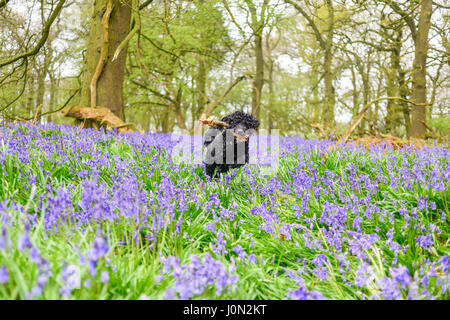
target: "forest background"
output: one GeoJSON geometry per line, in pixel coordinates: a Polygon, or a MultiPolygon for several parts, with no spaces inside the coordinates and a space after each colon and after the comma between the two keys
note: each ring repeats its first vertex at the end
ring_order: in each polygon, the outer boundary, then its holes
{"type": "Polygon", "coordinates": [[[333,0],[95,0],[0,0],[0,122],[32,120],[36,122],[73,123],[73,119],[60,112],[75,106],[89,107],[102,106],[109,109],[124,122],[136,124],[143,131],[201,134],[202,127],[197,119],[213,116],[220,118],[236,110],[252,113],[261,123],[261,129],[279,129],[282,135],[299,134],[307,138],[341,136],[358,115],[364,115],[353,135],[390,135],[407,138],[448,140],[449,117],[450,49],[449,7],[446,1],[333,0]]]}

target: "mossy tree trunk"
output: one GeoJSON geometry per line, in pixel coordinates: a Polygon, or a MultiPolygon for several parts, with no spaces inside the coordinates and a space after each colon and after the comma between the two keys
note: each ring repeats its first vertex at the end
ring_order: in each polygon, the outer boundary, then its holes
{"type": "Polygon", "coordinates": [[[33,70],[34,66],[34,59],[29,59],[31,60],[28,66],[27,75],[27,93],[26,110],[26,114],[25,118],[28,118],[32,116],[32,110],[34,109],[35,105],[35,78],[33,70]]]}
{"type": "Polygon", "coordinates": [[[260,121],[261,98],[264,81],[264,64],[263,41],[263,30],[266,25],[268,0],[264,0],[261,6],[261,10],[259,14],[253,1],[249,0],[245,0],[250,12],[251,23],[250,26],[253,32],[254,38],[255,64],[255,74],[252,85],[252,107],[251,114],[260,121]]]}
{"type": "MultiPolygon", "coordinates": [[[[36,107],[37,109],[40,105],[44,105],[44,100],[46,91],[46,87],[45,80],[49,71],[49,69],[53,53],[53,50],[50,44],[45,48],[44,55],[44,59],[43,63],[39,69],[37,74],[38,76],[38,83],[36,101],[36,107]]],[[[42,109],[41,107],[38,112],[36,120],[39,124],[41,120],[42,109]]]]}
{"type": "Polygon", "coordinates": [[[411,136],[415,138],[424,139],[426,130],[425,122],[426,120],[426,109],[425,105],[427,101],[426,80],[426,65],[428,46],[428,36],[431,23],[432,5],[432,0],[423,0],[419,20],[415,42],[415,57],[413,65],[412,86],[412,99],[417,104],[412,106],[412,119],[411,136]]]}
{"type": "MultiPolygon", "coordinates": [[[[108,52],[107,59],[97,83],[97,98],[96,105],[107,107],[117,116],[121,119],[125,120],[124,112],[123,91],[123,85],[127,52],[127,46],[122,50],[116,60],[112,61],[114,53],[117,48],[127,35],[130,29],[131,7],[132,5],[131,0],[112,0],[113,7],[109,21],[108,44],[108,52]]],[[[81,96],[79,105],[84,106],[90,106],[91,93],[90,90],[90,85],[100,57],[102,28],[101,22],[109,0],[94,0],[94,9],[91,21],[91,25],[84,65],[84,69],[81,96]]]]}

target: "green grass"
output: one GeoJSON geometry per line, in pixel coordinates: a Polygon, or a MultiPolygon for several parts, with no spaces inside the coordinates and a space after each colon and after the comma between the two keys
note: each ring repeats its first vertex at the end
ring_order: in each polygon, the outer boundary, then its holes
{"type": "MultiPolygon", "coordinates": [[[[449,290],[442,290],[450,272],[438,268],[436,277],[431,277],[427,287],[421,284],[424,275],[436,267],[443,268],[436,262],[449,253],[449,218],[442,219],[443,214],[448,215],[448,180],[442,193],[433,187],[427,188],[421,180],[410,178],[411,188],[402,183],[392,188],[389,174],[400,175],[403,168],[413,169],[421,161],[416,153],[393,151],[382,153],[334,149],[325,155],[314,148],[310,151],[292,152],[280,160],[278,172],[271,176],[258,174],[258,168],[249,167],[232,173],[235,177],[228,182],[224,179],[208,184],[201,168],[187,165],[175,166],[166,152],[150,147],[144,154],[125,140],[106,135],[90,144],[88,153],[76,148],[78,142],[63,132],[33,132],[29,145],[18,128],[16,141],[29,159],[25,160],[1,139],[0,199],[6,199],[0,207],[1,229],[6,231],[10,246],[0,249],[0,267],[5,266],[9,272],[9,282],[0,285],[0,299],[25,299],[36,285],[40,271],[27,250],[18,252],[19,237],[24,233],[27,217],[35,217],[29,235],[33,244],[50,264],[50,276],[41,293],[34,299],[64,299],[59,291],[64,285],[61,275],[64,265],[80,266],[81,288],[72,290],[70,299],[138,299],[142,297],[163,300],[167,289],[174,287],[174,277],[164,274],[161,257],[177,256],[183,265],[189,263],[191,254],[204,257],[208,253],[239,277],[238,283],[218,296],[211,285],[194,299],[284,299],[290,290],[300,286],[286,274],[299,271],[307,290],[320,292],[326,299],[361,299],[380,298],[380,280],[389,276],[392,269],[401,266],[407,267],[413,283],[426,290],[426,294],[417,293],[416,298],[449,299],[449,290]],[[51,200],[65,187],[71,197],[71,207],[79,213],[86,180],[77,175],[84,169],[92,173],[93,167],[98,169],[98,192],[109,193],[123,184],[119,178],[132,177],[135,185],[148,199],[138,205],[137,217],[142,217],[145,209],[151,212],[149,219],[122,217],[118,208],[116,221],[102,220],[81,224],[59,214],[58,230],[45,230],[51,200]],[[373,280],[362,288],[355,285],[356,270],[361,263],[359,257],[350,253],[348,241],[357,229],[361,235],[378,234],[378,240],[369,248],[362,251],[374,272],[373,280]],[[320,219],[327,202],[343,209],[346,218],[340,231],[341,244],[331,243],[324,233],[332,228],[320,219]],[[106,235],[110,250],[99,262],[97,276],[91,277],[87,264],[80,263],[80,254],[85,257],[95,238],[106,235]],[[418,199],[426,196],[437,205],[435,209],[417,210],[417,220],[409,225],[399,211],[404,206],[409,214],[418,208],[418,199]],[[273,232],[265,232],[261,226],[271,221],[261,215],[252,215],[251,210],[256,206],[271,208],[274,215],[273,232]],[[327,280],[322,280],[313,272],[316,267],[312,261],[319,253],[326,256],[327,280]],[[154,239],[146,239],[152,229],[152,218],[158,212],[167,223],[155,233],[154,239]],[[311,181],[311,188],[296,192],[295,174],[300,172],[311,181]],[[431,233],[433,243],[429,249],[420,248],[415,239],[419,234],[431,233]],[[225,236],[227,253],[223,255],[214,252],[219,230],[225,236]],[[386,233],[391,229],[401,250],[396,254],[386,243],[386,233]],[[293,204],[303,209],[302,199],[307,194],[307,212],[297,218],[293,204]],[[211,195],[217,195],[219,203],[215,213],[208,205],[211,195]],[[239,244],[247,254],[242,261],[233,250],[239,244]],[[235,216],[214,220],[225,209],[230,210],[235,216]],[[164,198],[174,207],[172,220],[163,203],[164,198]],[[61,152],[49,151],[41,143],[46,140],[61,152]],[[343,202],[343,197],[356,196],[362,203],[343,202]],[[102,283],[99,271],[108,271],[110,281],[102,283]],[[178,207],[181,193],[185,196],[186,208],[182,210],[178,207]],[[112,161],[102,167],[94,163],[103,157],[112,161]],[[290,240],[282,229],[284,223],[291,225],[290,240]],[[367,188],[366,181],[379,184],[372,192],[367,188]],[[363,215],[368,208],[377,208],[369,218],[363,215]],[[340,271],[339,257],[344,257],[345,272],[340,271]],[[356,216],[361,217],[359,229],[354,227],[356,216]],[[255,254],[256,264],[248,260],[249,254],[255,254]],[[24,208],[12,209],[11,203],[21,204],[24,208]],[[313,187],[320,188],[320,198],[316,197],[313,187]],[[440,232],[430,230],[430,223],[439,228],[440,232]],[[212,222],[217,232],[206,230],[212,222]],[[350,173],[354,165],[358,166],[353,177],[350,173]],[[426,230],[414,229],[420,223],[426,230]],[[182,219],[177,233],[177,223],[181,215],[182,219]],[[175,189],[171,195],[168,186],[175,189]]],[[[436,167],[442,176],[448,166],[448,153],[439,155],[430,151],[429,158],[438,160],[418,169],[428,175],[436,167]]],[[[400,289],[401,298],[408,298],[413,289],[400,289]]]]}

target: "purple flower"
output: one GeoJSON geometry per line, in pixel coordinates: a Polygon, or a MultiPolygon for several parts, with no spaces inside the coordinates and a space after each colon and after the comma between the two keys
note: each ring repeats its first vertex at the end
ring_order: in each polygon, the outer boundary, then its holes
{"type": "Polygon", "coordinates": [[[241,245],[237,244],[234,248],[233,251],[239,255],[239,257],[242,261],[242,264],[246,256],[246,252],[244,250],[241,245]]]}
{"type": "Polygon", "coordinates": [[[109,279],[109,275],[107,271],[102,271],[100,277],[102,283],[108,283],[109,279]]]}
{"type": "Polygon", "coordinates": [[[28,248],[32,248],[32,244],[27,233],[23,233],[20,237],[18,243],[18,248],[19,252],[23,252],[24,250],[28,248]]]}
{"type": "Polygon", "coordinates": [[[164,276],[160,275],[158,276],[156,276],[154,282],[157,284],[161,282],[163,279],[164,281],[164,276]]]}
{"type": "Polygon", "coordinates": [[[450,272],[450,257],[446,255],[444,255],[439,259],[438,263],[441,264],[441,269],[444,274],[448,275],[450,272]]]}
{"type": "Polygon", "coordinates": [[[304,287],[302,286],[297,289],[298,290],[288,292],[288,294],[285,299],[290,300],[308,300],[309,297],[307,289],[304,287]]]}
{"type": "Polygon", "coordinates": [[[205,229],[214,233],[216,233],[216,229],[214,224],[213,223],[209,223],[205,228],[205,229]]]}
{"type": "MultiPolygon", "coordinates": [[[[173,288],[168,288],[166,291],[166,299],[172,299],[178,298],[185,300],[203,293],[206,288],[212,286],[216,287],[216,295],[220,296],[224,289],[228,287],[229,288],[237,282],[238,277],[228,273],[222,263],[213,259],[208,253],[202,261],[195,255],[191,255],[189,265],[180,265],[177,257],[168,257],[164,266],[164,272],[170,274],[175,280],[173,288]]],[[[229,272],[233,272],[232,267],[229,272]]]]}
{"type": "Polygon", "coordinates": [[[0,250],[4,249],[10,245],[9,239],[7,233],[7,229],[4,227],[3,227],[0,234],[0,250]]]}
{"type": "Polygon", "coordinates": [[[396,283],[401,285],[401,287],[405,290],[411,282],[411,277],[407,268],[403,266],[400,267],[391,269],[390,272],[392,278],[396,283]]]}
{"type": "Polygon", "coordinates": [[[69,265],[64,267],[61,273],[61,278],[63,283],[63,287],[60,290],[60,294],[66,297],[70,297],[72,290],[80,288],[81,279],[80,278],[80,271],[78,266],[73,265],[69,265]]]}
{"type": "Polygon", "coordinates": [[[381,287],[381,293],[380,293],[383,298],[389,300],[396,300],[401,298],[401,293],[395,281],[387,277],[385,277],[377,282],[381,287]]]}
{"type": "Polygon", "coordinates": [[[325,255],[323,254],[317,254],[312,260],[311,262],[316,265],[316,266],[321,267],[327,264],[327,259],[325,255]]]}
{"type": "Polygon", "coordinates": [[[87,256],[87,260],[89,269],[92,276],[93,278],[96,274],[96,270],[97,266],[99,260],[107,254],[109,250],[109,246],[107,244],[106,239],[102,237],[97,237],[94,241],[92,245],[92,249],[88,251],[87,256]]]}
{"type": "Polygon", "coordinates": [[[300,287],[294,291],[290,289],[285,299],[288,300],[325,300],[325,298],[319,292],[313,291],[308,291],[306,287],[302,285],[300,285],[300,287]]]}
{"type": "Polygon", "coordinates": [[[433,242],[431,236],[431,234],[426,234],[428,235],[420,235],[415,238],[416,242],[423,248],[425,249],[429,249],[432,246],[433,242]]]}
{"type": "Polygon", "coordinates": [[[225,246],[227,242],[224,238],[224,235],[222,231],[220,229],[217,234],[217,240],[213,247],[213,250],[215,254],[220,255],[224,255],[228,253],[228,252],[225,248],[225,246]]]}
{"type": "Polygon", "coordinates": [[[364,287],[369,283],[375,278],[375,275],[371,268],[369,264],[362,262],[358,267],[355,278],[355,284],[359,287],[364,287]]]}
{"type": "Polygon", "coordinates": [[[9,279],[9,274],[8,270],[4,265],[1,269],[0,267],[0,284],[4,284],[8,283],[9,279]]]}
{"type": "Polygon", "coordinates": [[[168,288],[170,289],[166,289],[165,294],[165,299],[169,300],[173,300],[177,299],[175,292],[175,290],[168,288]]]}
{"type": "Polygon", "coordinates": [[[253,264],[256,264],[257,260],[256,262],[256,258],[255,254],[250,254],[248,257],[248,261],[253,264]]]}
{"type": "Polygon", "coordinates": [[[324,281],[326,280],[328,275],[328,270],[324,267],[320,267],[322,268],[317,268],[313,269],[313,273],[322,281],[324,281]]]}

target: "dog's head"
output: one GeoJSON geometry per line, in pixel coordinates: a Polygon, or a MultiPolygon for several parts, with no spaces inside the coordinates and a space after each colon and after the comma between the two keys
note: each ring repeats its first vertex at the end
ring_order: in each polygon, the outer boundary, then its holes
{"type": "Polygon", "coordinates": [[[238,127],[243,128],[245,131],[250,129],[257,130],[259,126],[259,122],[256,118],[249,114],[244,113],[240,111],[239,111],[234,112],[234,113],[223,118],[222,121],[227,123],[231,126],[227,127],[231,129],[238,127]]]}
{"type": "Polygon", "coordinates": [[[239,111],[234,112],[234,113],[224,117],[220,120],[230,125],[228,127],[212,126],[205,134],[205,138],[204,145],[207,146],[213,141],[216,136],[225,130],[231,130],[235,133],[242,137],[247,137],[255,133],[259,126],[259,122],[256,118],[249,114],[239,111]]]}

